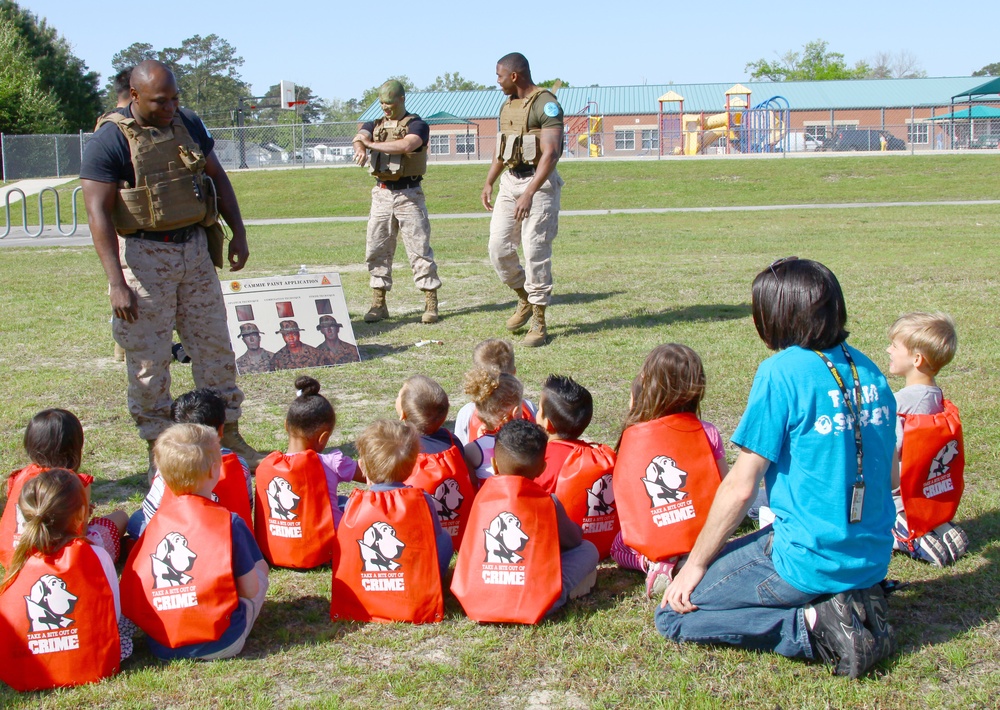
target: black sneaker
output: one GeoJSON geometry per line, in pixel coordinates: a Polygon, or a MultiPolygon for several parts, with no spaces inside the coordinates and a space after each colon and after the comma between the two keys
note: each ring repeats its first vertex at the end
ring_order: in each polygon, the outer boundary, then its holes
{"type": "Polygon", "coordinates": [[[864,674],[876,661],[875,640],[871,632],[864,627],[862,616],[864,612],[863,604],[859,603],[855,591],[837,594],[814,606],[816,613],[816,624],[808,631],[815,652],[826,662],[834,666],[834,674],[857,678],[864,674]]]}
{"type": "Polygon", "coordinates": [[[872,634],[875,644],[875,663],[889,656],[895,651],[896,646],[895,633],[888,621],[888,607],[883,588],[880,583],[858,593],[862,603],[864,612],[864,626],[872,634]]]}

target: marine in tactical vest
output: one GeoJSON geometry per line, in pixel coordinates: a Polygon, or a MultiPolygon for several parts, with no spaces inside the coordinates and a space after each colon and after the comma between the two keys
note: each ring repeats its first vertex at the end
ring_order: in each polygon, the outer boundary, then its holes
{"type": "Polygon", "coordinates": [[[437,292],[440,285],[433,253],[429,243],[430,227],[421,181],[426,171],[429,127],[418,115],[407,113],[405,106],[405,88],[397,80],[389,80],[380,87],[379,99],[384,116],[375,121],[363,124],[353,140],[355,162],[360,166],[369,165],[369,172],[378,180],[372,191],[372,204],[366,238],[366,257],[373,294],[372,306],[364,317],[365,322],[372,323],[388,318],[386,295],[392,285],[392,263],[398,235],[402,235],[416,286],[425,293],[425,310],[420,320],[427,325],[439,320],[437,292]]]}
{"type": "Polygon", "coordinates": [[[551,261],[553,241],[557,232],[562,180],[555,169],[562,152],[563,134],[563,111],[553,92],[533,84],[527,59],[521,53],[511,53],[501,58],[496,65],[497,82],[508,99],[501,107],[496,149],[481,195],[481,201],[486,210],[491,212],[489,251],[491,262],[501,280],[518,295],[517,306],[505,325],[512,333],[532,322],[523,342],[526,346],[537,347],[547,343],[546,309],[551,301],[552,283],[551,261]],[[518,246],[523,249],[525,262],[523,267],[517,253],[518,246]],[[500,179],[495,205],[493,199],[494,184],[500,179]]]}

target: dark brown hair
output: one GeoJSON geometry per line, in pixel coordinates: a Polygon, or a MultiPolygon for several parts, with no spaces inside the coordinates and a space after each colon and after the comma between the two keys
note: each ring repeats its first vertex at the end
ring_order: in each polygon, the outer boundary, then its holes
{"type": "Polygon", "coordinates": [[[544,382],[540,398],[540,405],[543,409],[545,418],[551,423],[556,435],[563,439],[579,439],[591,421],[593,413],[593,401],[591,393],[585,388],[569,377],[551,374],[544,382]]]}
{"type": "Polygon", "coordinates": [[[816,261],[793,257],[777,261],[757,275],[752,286],[752,311],[754,324],[760,337],[769,349],[777,351],[793,346],[819,350],[829,349],[843,342],[849,334],[845,327],[847,318],[846,305],[841,287],[836,277],[828,268],[816,261]]]}
{"type": "Polygon", "coordinates": [[[314,378],[307,376],[300,376],[294,382],[299,394],[289,407],[286,417],[286,423],[289,429],[306,436],[311,436],[322,429],[331,431],[335,428],[336,418],[334,407],[324,396],[320,395],[320,383],[314,378]]]}
{"type": "Polygon", "coordinates": [[[46,409],[35,415],[28,424],[23,441],[25,450],[33,463],[50,468],[63,468],[76,472],[80,467],[84,442],[83,426],[75,415],[65,409],[46,409]]]}

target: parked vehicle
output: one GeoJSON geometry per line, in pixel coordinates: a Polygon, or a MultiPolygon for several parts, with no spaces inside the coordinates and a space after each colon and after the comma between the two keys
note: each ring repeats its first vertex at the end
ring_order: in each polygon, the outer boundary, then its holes
{"type": "Polygon", "coordinates": [[[886,149],[892,151],[905,149],[906,145],[905,141],[884,130],[870,129],[855,129],[841,128],[825,141],[820,149],[824,151],[882,151],[882,137],[886,139],[886,149]]]}

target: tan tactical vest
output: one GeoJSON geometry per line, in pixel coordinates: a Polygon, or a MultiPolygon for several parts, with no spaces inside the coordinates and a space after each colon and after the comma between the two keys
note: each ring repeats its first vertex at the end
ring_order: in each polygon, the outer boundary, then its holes
{"type": "MultiPolygon", "coordinates": [[[[375,178],[385,181],[391,181],[403,178],[421,176],[426,173],[427,161],[427,146],[423,146],[413,153],[391,155],[374,150],[370,151],[369,171],[375,178]]],[[[406,138],[408,124],[419,116],[409,114],[396,121],[383,118],[375,122],[373,129],[373,140],[378,143],[406,138]]]]}
{"type": "Polygon", "coordinates": [[[495,155],[509,168],[516,168],[526,165],[536,165],[541,156],[540,143],[541,127],[528,129],[529,112],[534,102],[544,95],[548,95],[550,101],[556,102],[556,96],[546,89],[537,88],[534,92],[522,99],[510,98],[501,108],[499,119],[499,130],[495,155]]]}
{"type": "Polygon", "coordinates": [[[135,187],[120,187],[112,215],[113,222],[119,235],[128,235],[140,230],[167,231],[197,224],[209,227],[216,222],[218,215],[214,182],[204,173],[206,159],[197,143],[186,129],[178,112],[168,128],[142,127],[135,120],[113,111],[100,119],[97,128],[108,122],[116,123],[128,142],[136,178],[135,187]]]}

